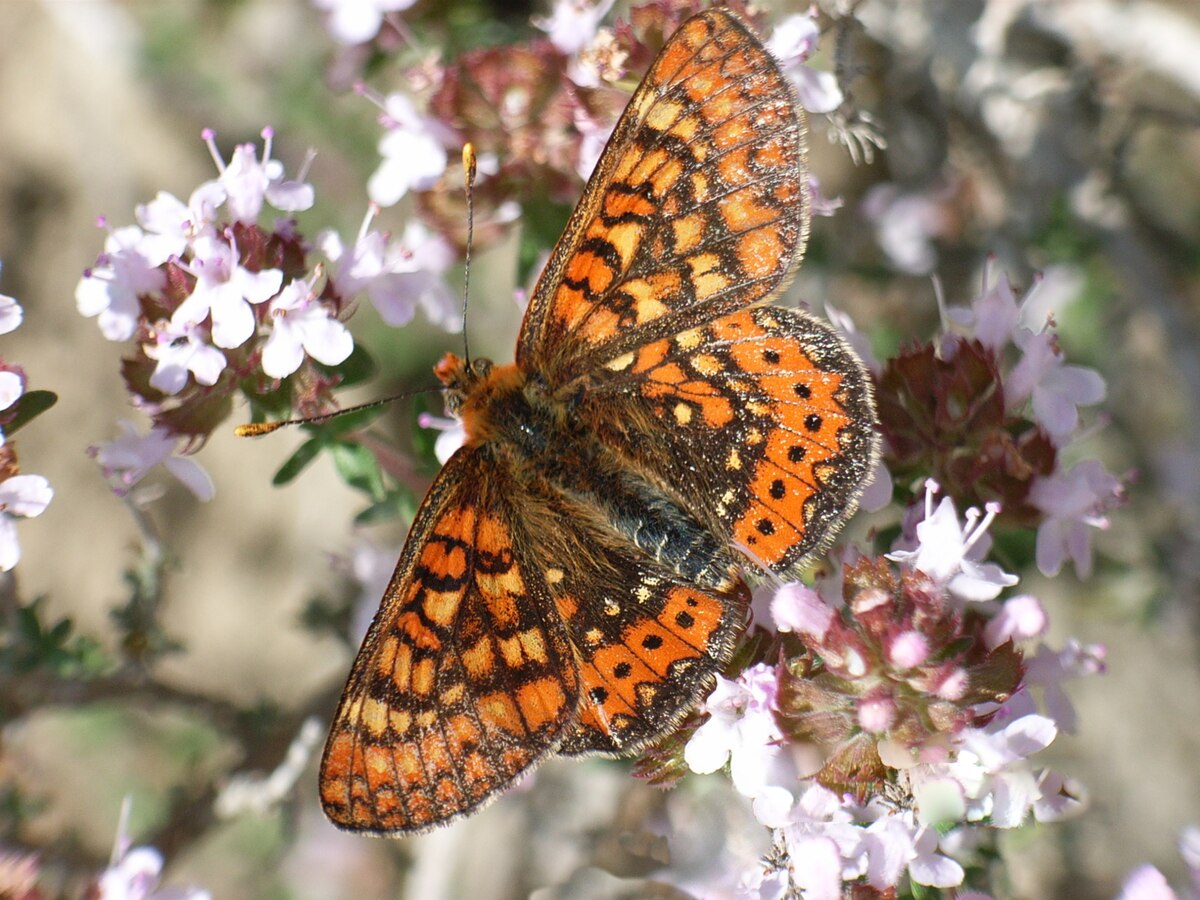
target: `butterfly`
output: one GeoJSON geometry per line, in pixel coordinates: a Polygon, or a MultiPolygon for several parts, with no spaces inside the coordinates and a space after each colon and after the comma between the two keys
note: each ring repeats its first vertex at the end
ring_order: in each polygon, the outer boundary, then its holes
{"type": "Polygon", "coordinates": [[[802,258],[809,217],[802,112],[781,68],[742,21],[726,9],[711,9],[687,20],[665,44],[619,121],[530,299],[511,365],[446,355],[435,368],[451,408],[463,419],[467,440],[440,471],[418,511],[377,615],[358,653],[334,719],[320,768],[320,797],[327,816],[341,828],[374,835],[417,833],[475,811],[551,755],[628,755],[670,732],[713,684],[746,624],[749,591],[743,571],[747,560],[781,575],[796,571],[852,514],[877,452],[870,379],[856,356],[829,326],[801,311],[762,305],[783,288],[802,258]]]}

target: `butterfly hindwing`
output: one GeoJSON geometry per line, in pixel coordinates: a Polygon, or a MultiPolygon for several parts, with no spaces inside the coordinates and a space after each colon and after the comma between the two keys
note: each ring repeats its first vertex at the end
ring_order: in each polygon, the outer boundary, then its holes
{"type": "Polygon", "coordinates": [[[731,12],[713,8],[687,21],[669,40],[626,109],[534,291],[518,340],[517,361],[525,370],[538,372],[551,385],[561,384],[634,347],[763,300],[779,290],[801,260],[808,222],[803,124],[793,91],[774,59],[731,12]]]}
{"type": "Polygon", "coordinates": [[[858,494],[875,460],[874,410],[870,378],[856,356],[830,326],[801,311],[761,306],[729,315],[674,336],[651,343],[592,374],[577,413],[603,442],[639,470],[657,473],[666,489],[708,523],[713,531],[777,572],[789,571],[822,546],[856,508],[858,494]]]}

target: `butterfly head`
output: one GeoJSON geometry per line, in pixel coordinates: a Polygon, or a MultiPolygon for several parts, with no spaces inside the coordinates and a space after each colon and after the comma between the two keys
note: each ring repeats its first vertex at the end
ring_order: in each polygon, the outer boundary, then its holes
{"type": "Polygon", "coordinates": [[[467,396],[472,393],[476,385],[487,376],[494,364],[488,359],[480,358],[466,360],[453,353],[447,353],[434,367],[435,376],[445,385],[448,408],[452,413],[459,414],[467,396]]]}

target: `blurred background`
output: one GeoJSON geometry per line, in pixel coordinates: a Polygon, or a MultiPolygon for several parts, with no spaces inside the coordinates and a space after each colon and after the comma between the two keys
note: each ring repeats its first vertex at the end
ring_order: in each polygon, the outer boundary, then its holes
{"type": "MultiPolygon", "coordinates": [[[[1091,808],[1069,823],[1023,829],[1006,842],[1011,897],[1113,897],[1129,868],[1150,861],[1178,882],[1185,871],[1174,846],[1181,827],[1200,822],[1200,668],[1197,594],[1200,560],[1200,10],[1192,0],[830,0],[819,4],[829,29],[817,64],[837,71],[853,105],[875,121],[812,119],[812,165],[825,195],[845,200],[837,216],[818,219],[796,295],[848,311],[883,354],[938,327],[931,275],[938,274],[952,303],[977,295],[987,254],[1019,285],[1046,271],[1078,297],[1058,318],[1068,361],[1097,367],[1109,384],[1104,418],[1085,447],[1130,481],[1129,502],[1096,537],[1096,571],[1088,580],[1023,573],[1022,588],[1046,601],[1057,637],[1107,645],[1108,674],[1069,686],[1079,710],[1079,732],[1054,742],[1051,765],[1087,785],[1091,808]]],[[[196,702],[138,692],[97,702],[66,697],[4,724],[0,759],[0,799],[0,846],[41,847],[45,896],[75,896],[109,857],[123,797],[132,797],[131,834],[168,856],[167,884],[204,886],[215,897],[675,897],[637,880],[664,863],[666,849],[644,823],[695,816],[674,865],[705,855],[704,818],[732,816],[719,786],[697,778],[683,800],[633,781],[624,762],[549,763],[529,788],[446,830],[407,841],[369,841],[334,832],[317,809],[313,762],[282,806],[225,820],[211,815],[212,793],[232,767],[252,767],[221,727],[261,704],[280,724],[263,760],[279,760],[306,710],[318,711],[322,733],[351,659],[351,648],[300,625],[314,597],[350,597],[357,590],[332,558],[348,558],[360,537],[348,525],[361,505],[323,461],[282,490],[269,480],[301,438],[287,433],[250,443],[220,432],[198,456],[218,486],[207,505],[171,483],[149,513],[169,547],[163,629],[186,648],[163,657],[157,676],[196,702]]],[[[60,403],[19,437],[22,470],[48,477],[56,497],[44,515],[19,526],[23,555],[9,596],[43,597],[45,615],[110,648],[118,638],[110,613],[130,595],[124,573],[142,554],[138,523],[108,490],[86,448],[116,436],[118,418],[130,417],[115,347],[75,311],[74,286],[104,242],[95,217],[122,224],[160,189],[183,197],[214,172],[199,132],[211,126],[225,151],[274,126],[276,153],[293,173],[312,146],[316,209],[300,217],[306,233],[331,225],[352,236],[366,209],[365,179],[377,163],[375,109],[337,76],[344,52],[327,34],[321,12],[299,0],[9,0],[0,11],[0,290],[25,306],[23,328],[0,339],[4,361],[23,365],[32,386],[57,391],[60,403]]],[[[474,352],[507,361],[519,319],[513,241],[481,248],[469,327],[474,352]]],[[[390,331],[365,309],[353,327],[385,369],[364,398],[428,382],[428,366],[462,339],[421,323],[390,331]]],[[[422,1],[406,19],[414,30],[436,26],[468,45],[524,39],[541,4],[422,1]]],[[[397,527],[367,533],[388,558],[404,536],[397,527]]],[[[402,432],[414,419],[408,408],[390,412],[402,432]]]]}

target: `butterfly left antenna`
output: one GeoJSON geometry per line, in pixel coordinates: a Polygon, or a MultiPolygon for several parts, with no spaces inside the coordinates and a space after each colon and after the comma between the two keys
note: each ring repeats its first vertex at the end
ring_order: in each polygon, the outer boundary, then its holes
{"type": "Polygon", "coordinates": [[[445,390],[440,386],[405,391],[398,394],[334,411],[326,414],[280,421],[249,423],[237,426],[233,432],[239,437],[256,437],[266,435],[284,427],[309,424],[320,425],[340,416],[385,405],[399,399],[403,399],[424,393],[438,392],[445,390]]]}
{"type": "Polygon", "coordinates": [[[470,371],[471,363],[466,327],[469,292],[470,265],[473,240],[473,189],[477,171],[476,155],[472,144],[468,142],[463,145],[462,153],[467,209],[467,231],[465,253],[462,313],[464,343],[465,370],[470,371]]]}

